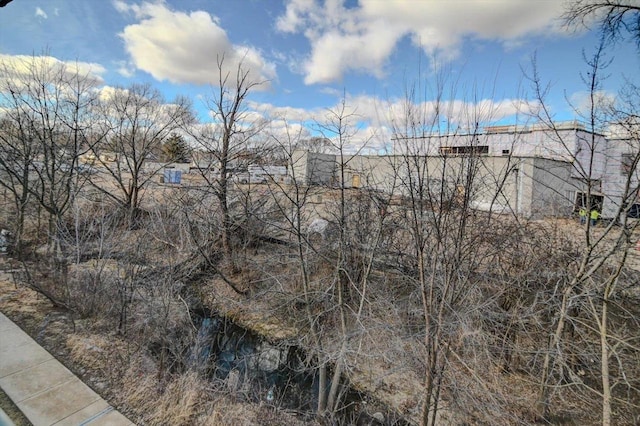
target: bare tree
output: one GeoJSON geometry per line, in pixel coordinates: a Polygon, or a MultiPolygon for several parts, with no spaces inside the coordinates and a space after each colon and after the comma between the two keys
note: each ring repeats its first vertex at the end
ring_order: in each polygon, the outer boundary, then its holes
{"type": "Polygon", "coordinates": [[[626,38],[625,33],[629,33],[640,47],[640,6],[633,0],[577,0],[569,2],[565,12],[562,17],[566,25],[571,26],[583,26],[590,27],[594,24],[599,25],[603,35],[610,40],[613,41],[626,38]]]}
{"type": "Polygon", "coordinates": [[[497,252],[495,245],[500,244],[505,249],[513,243],[516,233],[517,222],[515,205],[505,205],[504,194],[511,183],[518,163],[511,155],[492,159],[484,142],[483,127],[492,122],[493,110],[478,107],[478,97],[474,94],[463,103],[467,108],[460,110],[444,99],[445,94],[453,97],[457,92],[455,82],[450,83],[439,75],[432,86],[420,84],[407,88],[401,115],[397,109],[394,124],[395,146],[386,166],[396,181],[397,215],[395,220],[398,228],[393,239],[395,251],[402,254],[395,262],[397,270],[422,303],[413,309],[421,314],[420,343],[414,355],[420,363],[423,385],[420,424],[433,425],[453,416],[455,411],[477,415],[481,412],[507,417],[507,399],[483,372],[493,370],[498,359],[491,356],[490,343],[498,332],[496,324],[480,313],[494,302],[492,292],[503,292],[498,285],[489,290],[490,278],[503,275],[492,260],[497,252]],[[427,93],[434,99],[431,103],[420,101],[427,93]],[[463,336],[478,335],[469,345],[463,336]],[[483,207],[477,206],[480,199],[486,199],[483,207]],[[483,362],[485,370],[476,370],[483,362]]]}
{"type": "Polygon", "coordinates": [[[246,108],[247,97],[254,90],[266,82],[255,79],[248,68],[245,68],[241,61],[234,70],[228,70],[224,55],[218,58],[216,72],[218,79],[206,104],[212,116],[212,122],[201,126],[193,135],[200,151],[195,160],[202,175],[220,205],[221,223],[221,240],[227,262],[234,269],[232,234],[233,223],[230,211],[230,176],[236,167],[242,167],[240,163],[252,148],[251,141],[261,129],[263,124],[252,119],[246,108]]]}
{"type": "Polygon", "coordinates": [[[3,64],[2,71],[5,83],[2,92],[14,119],[13,127],[19,129],[23,154],[30,154],[21,160],[20,165],[13,175],[16,179],[19,174],[30,183],[26,186],[35,199],[49,214],[49,240],[51,248],[56,248],[56,233],[59,224],[81,185],[83,178],[77,172],[80,155],[88,150],[89,136],[96,99],[95,90],[96,81],[87,73],[80,72],[79,65],[73,66],[58,62],[47,56],[43,55],[24,59],[18,64],[3,64]],[[25,143],[32,143],[36,146],[25,151],[25,143]],[[24,160],[34,153],[38,158],[24,160]],[[31,163],[25,168],[25,161],[31,163]]]}
{"type": "Polygon", "coordinates": [[[157,178],[156,173],[164,167],[155,157],[164,142],[178,129],[190,123],[192,119],[189,102],[184,98],[178,98],[172,103],[166,103],[159,91],[148,85],[134,84],[127,88],[116,88],[102,104],[102,117],[99,123],[102,143],[92,145],[92,150],[96,160],[106,172],[106,178],[97,175],[93,180],[94,186],[118,203],[125,210],[128,226],[133,226],[140,209],[145,187],[153,178],[157,178]]]}
{"type": "MultiPolygon", "coordinates": [[[[347,369],[347,353],[349,349],[349,341],[354,321],[349,314],[351,308],[360,314],[366,298],[366,285],[373,261],[371,257],[367,258],[364,265],[360,260],[363,253],[376,253],[375,245],[364,250],[354,239],[355,228],[364,225],[353,220],[357,213],[366,208],[358,197],[349,196],[349,189],[353,184],[353,177],[349,170],[350,164],[357,155],[366,147],[368,140],[356,141],[358,130],[354,123],[358,120],[357,112],[351,111],[344,96],[338,106],[327,111],[323,121],[316,123],[324,141],[328,141],[335,155],[335,175],[329,187],[337,187],[337,196],[334,202],[327,202],[326,217],[331,225],[337,230],[336,242],[331,258],[327,259],[332,265],[332,276],[328,291],[332,293],[340,327],[339,348],[333,356],[333,374],[330,381],[331,385],[326,395],[326,401],[320,400],[319,407],[320,411],[325,410],[333,419],[339,407],[339,395],[344,374],[347,369]]],[[[326,379],[321,373],[319,385],[321,389],[325,389],[326,379]]],[[[359,191],[358,187],[350,191],[359,191]]]]}
{"type": "MultiPolygon", "coordinates": [[[[331,145],[333,154],[300,151],[302,132],[287,125],[285,135],[272,135],[289,171],[286,181],[270,180],[267,185],[271,193],[272,215],[268,217],[267,230],[276,235],[282,235],[287,243],[277,251],[290,251],[296,261],[289,268],[295,268],[296,284],[290,288],[285,306],[298,306],[303,315],[295,318],[301,333],[301,344],[308,352],[308,363],[317,374],[319,392],[315,411],[319,417],[337,421],[342,418],[345,407],[343,399],[353,370],[357,368],[362,351],[362,342],[365,336],[374,339],[364,325],[362,319],[369,308],[372,278],[379,255],[386,215],[383,206],[391,195],[379,193],[368,188],[353,187],[354,176],[362,177],[362,183],[368,182],[365,175],[367,167],[361,168],[359,157],[349,150],[358,143],[354,123],[357,119],[344,101],[338,107],[327,111],[326,120],[316,124],[324,135],[322,140],[331,145]]],[[[266,264],[264,273],[269,276],[270,267],[266,264]]]]}
{"type": "MultiPolygon", "coordinates": [[[[319,377],[319,389],[316,413],[320,416],[324,415],[327,407],[326,382],[327,378],[328,364],[324,351],[324,345],[321,327],[319,323],[319,315],[314,308],[317,296],[317,291],[314,284],[313,264],[316,263],[311,259],[317,256],[317,245],[309,241],[309,234],[307,228],[311,213],[308,204],[313,190],[297,172],[299,159],[294,153],[301,137],[301,129],[294,131],[287,124],[285,136],[272,136],[286,162],[289,173],[290,182],[284,183],[275,181],[270,182],[269,186],[277,216],[276,220],[271,219],[271,226],[286,236],[286,240],[291,242],[296,261],[295,268],[298,272],[301,286],[301,302],[293,301],[304,307],[305,319],[305,325],[299,328],[306,331],[307,335],[304,344],[317,360],[316,364],[319,377]]],[[[293,291],[294,298],[298,292],[293,291]]]]}
{"type": "MultiPolygon", "coordinates": [[[[13,250],[19,258],[22,254],[22,246],[27,208],[30,197],[30,189],[33,164],[36,158],[37,146],[33,141],[32,130],[29,124],[30,120],[24,120],[19,111],[8,109],[0,122],[1,131],[0,136],[0,172],[3,176],[0,180],[0,185],[11,193],[16,215],[12,231],[14,235],[15,243],[13,250]]],[[[5,93],[1,89],[0,93],[5,93]]]]}
{"type": "Polygon", "coordinates": [[[588,221],[583,228],[583,237],[578,247],[578,253],[567,277],[558,283],[560,295],[559,300],[552,301],[555,310],[551,312],[552,333],[545,348],[541,374],[538,408],[542,417],[548,417],[551,412],[550,401],[553,394],[568,385],[588,391],[584,396],[597,395],[601,402],[602,425],[608,425],[613,423],[614,404],[633,406],[633,399],[616,397],[613,390],[623,382],[633,394],[638,391],[623,378],[631,368],[634,357],[628,358],[628,351],[633,352],[634,339],[624,333],[626,325],[617,330],[612,327],[612,321],[619,325],[638,321],[634,316],[613,318],[610,312],[628,308],[627,294],[619,289],[626,287],[624,278],[627,265],[627,250],[631,243],[631,236],[638,223],[629,223],[627,218],[629,211],[636,202],[639,188],[636,170],[640,155],[636,131],[630,118],[636,115],[632,110],[620,110],[611,103],[603,102],[601,95],[602,74],[608,62],[604,60],[604,44],[601,43],[593,57],[587,61],[589,71],[583,79],[590,95],[587,109],[575,109],[587,126],[587,138],[581,141],[584,153],[574,150],[570,141],[560,134],[547,107],[539,76],[533,79],[535,92],[542,106],[540,120],[544,122],[553,136],[573,159],[574,171],[583,183],[584,201],[587,211],[598,209],[593,195],[600,191],[601,168],[604,163],[609,169],[609,185],[614,183],[615,170],[619,168],[620,178],[615,187],[608,188],[607,203],[614,208],[608,213],[612,220],[601,230],[595,230],[593,221],[588,221]],[[593,386],[589,381],[575,374],[574,360],[577,353],[589,351],[599,360],[600,371],[589,369],[586,375],[600,382],[600,386],[593,386]],[[617,129],[618,137],[612,135],[605,146],[599,131],[607,128],[617,129]],[[616,362],[615,374],[610,367],[613,358],[616,362]]]}

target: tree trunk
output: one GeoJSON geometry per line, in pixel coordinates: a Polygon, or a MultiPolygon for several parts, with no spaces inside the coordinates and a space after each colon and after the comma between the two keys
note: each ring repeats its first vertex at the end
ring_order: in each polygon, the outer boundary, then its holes
{"type": "MultiPolygon", "coordinates": [[[[334,369],[334,373],[332,377],[332,381],[330,389],[328,394],[327,401],[327,410],[333,414],[336,410],[337,400],[338,391],[340,383],[343,365],[342,359],[338,359],[335,365],[334,369]]],[[[343,344],[343,349],[346,349],[346,345],[343,344]]],[[[341,358],[343,355],[341,353],[341,358]]]]}
{"type": "Polygon", "coordinates": [[[23,253],[22,254],[23,247],[22,243],[24,231],[25,213],[26,208],[26,203],[20,205],[18,212],[17,221],[15,229],[13,251],[19,261],[20,259],[21,261],[23,253]]]}
{"type": "Polygon", "coordinates": [[[536,410],[541,418],[546,419],[549,415],[549,388],[547,384],[550,375],[551,365],[551,352],[555,350],[558,346],[565,327],[567,304],[569,294],[572,290],[574,286],[568,286],[563,293],[558,322],[554,333],[549,337],[549,341],[542,366],[539,396],[536,406],[536,410]]]}
{"type": "Polygon", "coordinates": [[[430,286],[426,283],[425,264],[424,260],[425,254],[423,248],[419,246],[418,253],[418,259],[419,277],[421,289],[425,324],[424,341],[427,352],[426,356],[425,381],[424,388],[425,386],[424,404],[422,412],[421,426],[429,426],[429,415],[431,411],[432,405],[437,405],[437,401],[433,401],[434,387],[434,379],[436,360],[436,355],[435,351],[436,345],[431,334],[432,329],[431,312],[431,304],[433,300],[433,282],[430,286]]]}
{"type": "Polygon", "coordinates": [[[319,379],[318,400],[317,413],[319,416],[323,416],[326,410],[327,404],[326,381],[327,381],[327,369],[325,363],[321,363],[319,367],[319,379]]]}
{"type": "Polygon", "coordinates": [[[139,206],[139,189],[137,186],[137,179],[134,178],[134,180],[132,183],[130,196],[129,201],[127,205],[126,219],[126,223],[127,229],[133,230],[136,225],[136,221],[137,213],[139,206]]]}
{"type": "Polygon", "coordinates": [[[609,355],[609,351],[607,339],[607,332],[608,310],[607,299],[605,298],[602,303],[602,314],[600,326],[601,363],[602,396],[602,426],[611,426],[611,390],[609,376],[609,368],[608,363],[609,355]]]}

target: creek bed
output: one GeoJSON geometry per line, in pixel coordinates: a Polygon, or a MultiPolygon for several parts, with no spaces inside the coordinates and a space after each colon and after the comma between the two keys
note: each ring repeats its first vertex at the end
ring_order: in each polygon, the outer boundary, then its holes
{"type": "MultiPolygon", "coordinates": [[[[218,382],[222,382],[232,394],[239,395],[251,401],[269,404],[294,412],[306,418],[312,418],[315,414],[319,394],[317,370],[311,367],[307,356],[301,348],[293,344],[285,342],[271,342],[221,316],[201,317],[196,340],[189,357],[188,367],[201,373],[218,382]]],[[[340,424],[385,425],[407,425],[406,421],[367,396],[350,388],[346,382],[341,391],[342,398],[337,416],[340,424]]],[[[328,379],[327,388],[332,385],[328,379]]]]}

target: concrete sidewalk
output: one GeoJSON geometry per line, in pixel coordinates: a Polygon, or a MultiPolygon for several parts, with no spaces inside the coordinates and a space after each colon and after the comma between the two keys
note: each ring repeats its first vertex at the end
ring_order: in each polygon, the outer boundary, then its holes
{"type": "Polygon", "coordinates": [[[134,424],[111,406],[16,325],[0,312],[0,387],[24,414],[34,426],[85,426],[128,426],[134,424]]]}

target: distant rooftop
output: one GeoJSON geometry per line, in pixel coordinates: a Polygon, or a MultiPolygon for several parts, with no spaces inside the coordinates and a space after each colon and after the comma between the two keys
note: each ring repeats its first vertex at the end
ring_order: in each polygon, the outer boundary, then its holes
{"type": "MultiPolygon", "coordinates": [[[[475,132],[466,131],[444,134],[439,134],[435,133],[431,135],[426,135],[423,137],[439,137],[460,136],[486,134],[497,134],[518,133],[551,130],[548,124],[544,123],[534,123],[536,124],[524,125],[498,125],[486,126],[475,132]]],[[[586,131],[586,127],[585,124],[577,120],[572,120],[568,121],[563,121],[555,122],[554,126],[556,130],[581,130],[586,131]]],[[[413,137],[399,134],[394,134],[391,138],[396,140],[405,139],[414,139],[413,137]]]]}
{"type": "MultiPolygon", "coordinates": [[[[511,133],[532,131],[549,130],[549,125],[544,123],[535,123],[537,124],[525,125],[504,125],[488,126],[483,129],[485,133],[511,133]]],[[[554,127],[558,130],[585,130],[585,125],[581,122],[577,120],[572,120],[570,121],[563,121],[554,123],[554,127]]]]}

